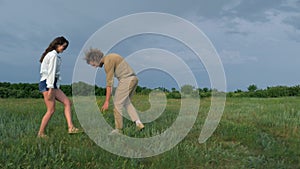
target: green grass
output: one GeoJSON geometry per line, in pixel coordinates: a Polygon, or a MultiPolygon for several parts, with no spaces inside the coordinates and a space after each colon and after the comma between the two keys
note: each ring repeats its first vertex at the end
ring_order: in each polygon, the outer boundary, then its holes
{"type": "MultiPolygon", "coordinates": [[[[300,168],[300,97],[295,97],[266,99],[252,98],[227,98],[225,110],[218,128],[205,144],[198,144],[198,138],[210,105],[210,99],[202,99],[198,117],[194,126],[185,139],[172,149],[160,155],[148,158],[136,159],[121,157],[108,152],[95,144],[86,134],[68,135],[66,122],[63,113],[63,106],[57,103],[57,109],[48,126],[46,132],[49,136],[48,140],[37,139],[36,135],[43,115],[46,109],[42,99],[0,99],[0,168],[101,168],[105,169],[112,168],[149,168],[153,169],[160,168],[169,169],[184,168],[231,168],[235,169],[246,168],[300,168]]],[[[136,133],[134,126],[130,121],[124,119],[125,133],[133,137],[150,137],[157,134],[156,131],[163,131],[174,122],[179,111],[181,101],[169,99],[165,112],[153,122],[146,124],[146,129],[140,133],[136,133]]],[[[133,101],[138,110],[147,110],[150,106],[146,96],[135,96],[133,101]]],[[[104,115],[110,125],[114,125],[112,107],[104,115]]],[[[73,113],[73,120],[76,126],[80,125],[75,113],[73,113]]],[[[98,104],[101,105],[103,98],[99,98],[98,104]]]]}

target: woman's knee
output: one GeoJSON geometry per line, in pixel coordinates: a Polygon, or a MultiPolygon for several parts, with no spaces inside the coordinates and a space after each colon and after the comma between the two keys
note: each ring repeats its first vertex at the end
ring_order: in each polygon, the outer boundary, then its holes
{"type": "Polygon", "coordinates": [[[64,106],[66,106],[67,108],[67,106],[71,107],[72,105],[72,104],[71,100],[67,98],[68,99],[65,99],[64,103],[63,101],[64,106]]]}
{"type": "Polygon", "coordinates": [[[70,103],[68,103],[71,107],[73,103],[72,102],[69,98],[68,101],[70,103]]]}
{"type": "Polygon", "coordinates": [[[52,109],[47,109],[47,110],[46,114],[53,115],[55,111],[55,108],[50,108],[52,109]]]}

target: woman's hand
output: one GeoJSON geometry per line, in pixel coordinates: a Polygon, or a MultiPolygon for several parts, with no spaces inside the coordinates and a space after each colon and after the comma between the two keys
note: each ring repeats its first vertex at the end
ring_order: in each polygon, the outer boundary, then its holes
{"type": "Polygon", "coordinates": [[[55,93],[54,89],[50,88],[48,91],[48,100],[51,101],[55,99],[55,96],[54,91],[55,93]]]}

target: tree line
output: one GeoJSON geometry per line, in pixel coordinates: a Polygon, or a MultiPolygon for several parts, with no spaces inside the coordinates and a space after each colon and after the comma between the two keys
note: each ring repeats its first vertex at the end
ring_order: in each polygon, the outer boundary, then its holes
{"type": "MultiPolygon", "coordinates": [[[[281,97],[296,96],[300,96],[300,85],[290,87],[286,86],[282,86],[268,87],[265,89],[260,89],[255,85],[253,84],[248,87],[248,91],[243,91],[239,89],[233,92],[226,92],[227,97],[261,97],[265,98],[270,97],[281,97]]],[[[153,91],[157,90],[165,93],[168,98],[179,99],[183,97],[200,97],[202,98],[211,96],[213,92],[217,94],[219,93],[223,93],[225,92],[220,92],[214,89],[204,88],[196,88],[190,85],[185,85],[180,88],[180,92],[174,88],[170,90],[160,87],[152,89],[145,87],[137,86],[136,94],[143,95],[149,95],[153,91]]],[[[0,98],[43,98],[42,94],[38,91],[38,83],[18,83],[0,82],[0,98]]],[[[70,97],[74,95],[85,96],[92,95],[101,96],[105,96],[106,92],[106,88],[99,87],[96,85],[90,85],[83,82],[77,82],[70,85],[61,85],[59,89],[63,90],[66,95],[70,97]]]]}
{"type": "MultiPolygon", "coordinates": [[[[0,82],[0,98],[42,98],[43,96],[38,89],[38,83],[18,83],[0,82]]],[[[207,88],[201,89],[196,89],[189,85],[185,85],[181,87],[181,92],[173,88],[171,90],[161,87],[156,88],[152,89],[145,87],[137,86],[136,90],[136,94],[143,95],[148,95],[155,90],[164,92],[168,98],[172,98],[179,99],[183,97],[189,96],[198,97],[199,95],[202,97],[207,97],[211,96],[211,90],[207,88]]],[[[95,95],[98,96],[105,96],[106,92],[106,88],[103,88],[96,85],[90,85],[83,82],[77,82],[70,85],[61,85],[60,88],[66,95],[70,97],[74,95],[83,96],[95,95]]]]}
{"type": "Polygon", "coordinates": [[[243,91],[239,89],[233,92],[231,92],[227,93],[227,96],[230,97],[255,97],[264,98],[283,97],[296,96],[300,96],[300,85],[292,86],[291,87],[285,86],[278,86],[268,87],[265,89],[258,89],[258,87],[254,84],[250,85],[249,84],[248,91],[243,91]]]}

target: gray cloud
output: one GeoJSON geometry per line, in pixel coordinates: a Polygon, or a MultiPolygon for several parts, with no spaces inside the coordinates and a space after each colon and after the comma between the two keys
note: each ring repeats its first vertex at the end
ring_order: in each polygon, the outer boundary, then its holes
{"type": "Polygon", "coordinates": [[[233,8],[227,12],[229,13],[225,13],[222,15],[234,17],[232,16],[238,17],[254,22],[260,21],[261,22],[267,21],[267,19],[264,14],[265,11],[270,9],[277,8],[281,5],[284,0],[274,0],[254,1],[249,1],[243,0],[234,8],[233,8]]]}
{"type": "Polygon", "coordinates": [[[255,57],[247,56],[242,56],[240,52],[241,51],[233,51],[223,50],[220,52],[220,56],[224,64],[243,64],[247,62],[256,62],[259,60],[255,57]]]}
{"type": "Polygon", "coordinates": [[[282,21],[284,22],[282,23],[285,23],[291,25],[296,29],[300,30],[300,13],[296,14],[298,15],[288,17],[282,21]]]}

